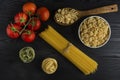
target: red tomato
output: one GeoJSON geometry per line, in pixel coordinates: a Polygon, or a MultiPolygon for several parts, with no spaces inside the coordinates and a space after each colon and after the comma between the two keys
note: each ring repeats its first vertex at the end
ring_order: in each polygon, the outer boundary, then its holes
{"type": "Polygon", "coordinates": [[[8,24],[7,29],[6,27],[6,31],[7,35],[11,38],[15,38],[14,39],[19,37],[20,36],[19,31],[20,33],[21,27],[17,24],[8,24]]]}
{"type": "Polygon", "coordinates": [[[34,41],[35,37],[35,33],[33,31],[29,30],[25,30],[22,34],[22,36],[21,36],[24,41],[29,43],[34,41]]]}
{"type": "Polygon", "coordinates": [[[24,12],[29,15],[33,15],[35,12],[37,8],[37,6],[32,2],[28,2],[24,4],[23,7],[23,12],[24,12]]]}
{"type": "Polygon", "coordinates": [[[39,29],[41,25],[41,23],[39,19],[37,18],[32,18],[29,24],[28,23],[28,28],[31,30],[35,31],[39,29]]]}
{"type": "Polygon", "coordinates": [[[17,14],[16,14],[14,18],[15,22],[16,23],[22,26],[24,26],[27,21],[28,17],[25,13],[21,12],[17,14]]]}
{"type": "Polygon", "coordinates": [[[42,8],[38,8],[37,13],[37,14],[40,18],[42,21],[47,21],[49,18],[50,14],[49,10],[45,7],[40,7],[42,8]]]}

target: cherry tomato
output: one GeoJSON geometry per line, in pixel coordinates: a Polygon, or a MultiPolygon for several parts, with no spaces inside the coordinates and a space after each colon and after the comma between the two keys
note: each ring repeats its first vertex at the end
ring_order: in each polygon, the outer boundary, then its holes
{"type": "Polygon", "coordinates": [[[50,14],[49,10],[45,7],[40,7],[42,8],[38,8],[37,13],[37,14],[40,18],[41,21],[47,21],[49,18],[50,14]]]}
{"type": "Polygon", "coordinates": [[[41,25],[41,23],[39,19],[37,18],[32,18],[29,24],[28,23],[28,28],[31,30],[35,31],[39,29],[41,25]]]}
{"type": "Polygon", "coordinates": [[[37,6],[32,2],[28,2],[24,4],[22,10],[23,8],[23,12],[24,12],[28,15],[33,15],[35,12],[37,8],[37,6]]]}
{"type": "Polygon", "coordinates": [[[34,41],[35,37],[35,33],[33,31],[29,30],[25,30],[22,34],[21,36],[24,41],[29,43],[34,41]]]}
{"type": "Polygon", "coordinates": [[[22,26],[24,26],[27,21],[28,17],[25,13],[21,12],[17,14],[16,14],[14,18],[15,22],[16,23],[22,26]]]}
{"type": "Polygon", "coordinates": [[[6,32],[9,37],[14,39],[19,37],[20,36],[19,31],[20,33],[21,27],[17,24],[8,24],[7,29],[6,27],[6,32]]]}

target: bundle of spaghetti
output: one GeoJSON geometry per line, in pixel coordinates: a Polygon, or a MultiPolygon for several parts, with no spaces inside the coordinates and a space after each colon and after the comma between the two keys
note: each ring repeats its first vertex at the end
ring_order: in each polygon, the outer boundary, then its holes
{"type": "Polygon", "coordinates": [[[70,61],[80,70],[86,75],[88,75],[96,71],[98,65],[96,61],[95,61],[91,58],[89,57],[79,49],[71,43],[61,35],[54,29],[50,26],[48,26],[48,28],[44,31],[39,34],[39,36],[43,39],[55,49],[70,61]]]}

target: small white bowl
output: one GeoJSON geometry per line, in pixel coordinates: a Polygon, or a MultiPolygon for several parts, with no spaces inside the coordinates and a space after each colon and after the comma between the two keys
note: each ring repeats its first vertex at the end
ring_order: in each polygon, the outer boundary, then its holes
{"type": "Polygon", "coordinates": [[[90,48],[99,48],[104,46],[109,40],[111,36],[111,29],[109,24],[108,21],[103,18],[99,16],[92,16],[85,18],[80,24],[78,30],[78,35],[81,42],[86,46],[90,48]],[[85,21],[89,18],[91,18],[92,17],[97,17],[103,19],[108,25],[109,30],[109,34],[107,40],[102,44],[96,47],[87,46],[82,40],[81,37],[80,33],[80,29],[84,21],[85,21]]]}

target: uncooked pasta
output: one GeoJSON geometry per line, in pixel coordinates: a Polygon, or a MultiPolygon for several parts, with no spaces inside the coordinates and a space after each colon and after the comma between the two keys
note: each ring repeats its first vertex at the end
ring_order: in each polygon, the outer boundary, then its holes
{"type": "Polygon", "coordinates": [[[71,62],[80,70],[86,75],[88,75],[96,71],[98,64],[97,62],[92,59],[79,49],[66,39],[61,35],[54,29],[50,26],[48,26],[48,28],[44,31],[39,34],[39,36],[49,44],[60,53],[71,62]]]}

